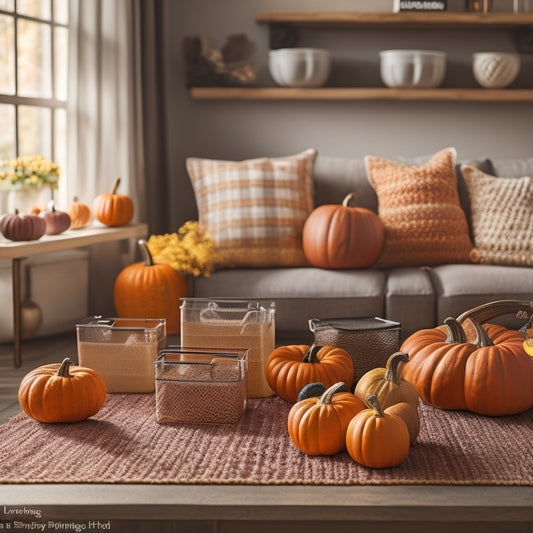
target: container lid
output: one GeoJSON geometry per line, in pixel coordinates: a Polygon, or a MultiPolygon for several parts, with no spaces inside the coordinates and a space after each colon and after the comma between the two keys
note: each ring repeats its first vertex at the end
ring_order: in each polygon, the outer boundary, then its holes
{"type": "Polygon", "coordinates": [[[309,320],[309,327],[312,332],[330,328],[346,331],[364,331],[400,328],[400,323],[376,317],[357,317],[353,318],[349,317],[344,317],[342,318],[316,319],[316,318],[309,320]]]}
{"type": "MultiPolygon", "coordinates": [[[[243,326],[254,323],[268,323],[272,322],[275,311],[275,303],[271,301],[267,308],[258,301],[252,301],[231,299],[189,298],[180,298],[181,306],[182,311],[186,312],[191,311],[198,312],[198,320],[203,323],[208,324],[227,324],[232,322],[243,326]]],[[[187,315],[183,318],[187,319],[187,315]]]]}
{"type": "Polygon", "coordinates": [[[76,327],[87,328],[94,328],[105,329],[110,328],[114,329],[139,331],[152,330],[158,329],[165,325],[166,319],[125,318],[95,316],[93,317],[87,317],[76,324],[76,327]]]}

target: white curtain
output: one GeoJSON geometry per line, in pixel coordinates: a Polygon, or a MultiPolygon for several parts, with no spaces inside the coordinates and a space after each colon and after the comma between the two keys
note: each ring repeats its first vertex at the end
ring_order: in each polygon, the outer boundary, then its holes
{"type": "MultiPolygon", "coordinates": [[[[135,212],[133,221],[146,221],[143,140],[140,34],[140,0],[70,0],[69,91],[67,112],[69,133],[68,148],[67,196],[71,199],[75,196],[90,205],[99,193],[110,192],[116,177],[122,178],[118,192],[129,195],[133,201],[135,212]]],[[[135,247],[129,248],[112,243],[92,247],[90,265],[90,313],[109,315],[114,314],[113,293],[114,280],[126,263],[132,260],[135,247]]]]}
{"type": "Polygon", "coordinates": [[[69,198],[76,196],[89,205],[98,194],[110,191],[116,178],[121,177],[120,193],[127,194],[132,198],[135,208],[134,221],[146,221],[143,146],[142,99],[140,37],[140,0],[70,0],[70,18],[68,124],[69,131],[67,193],[69,198]]]}

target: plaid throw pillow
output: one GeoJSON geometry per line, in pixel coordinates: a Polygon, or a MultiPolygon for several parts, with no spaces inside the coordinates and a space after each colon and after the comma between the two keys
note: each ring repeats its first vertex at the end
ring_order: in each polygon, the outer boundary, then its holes
{"type": "Polygon", "coordinates": [[[533,266],[533,218],[531,214],[533,203],[533,177],[505,178],[491,176],[472,166],[463,166],[463,173],[470,198],[472,217],[472,228],[475,247],[471,254],[472,261],[479,263],[486,263],[522,266],[533,266]]]}
{"type": "Polygon", "coordinates": [[[279,158],[260,158],[237,162],[194,158],[187,158],[186,165],[194,189],[199,215],[199,222],[208,231],[215,242],[218,259],[216,268],[290,266],[302,266],[308,264],[302,249],[302,233],[304,222],[313,208],[313,186],[312,173],[316,150],[310,149],[296,155],[279,158]]]}
{"type": "Polygon", "coordinates": [[[378,196],[378,213],[385,226],[386,234],[384,249],[376,264],[381,267],[406,266],[424,266],[448,263],[461,263],[470,262],[469,255],[472,248],[466,218],[459,201],[455,169],[456,149],[450,148],[441,151],[433,156],[428,162],[420,166],[402,164],[372,156],[365,157],[368,177],[378,196]]]}

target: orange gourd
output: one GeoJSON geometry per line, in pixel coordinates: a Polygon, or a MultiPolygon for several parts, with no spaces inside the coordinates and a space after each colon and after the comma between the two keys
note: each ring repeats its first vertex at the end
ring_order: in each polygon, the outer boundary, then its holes
{"type": "Polygon", "coordinates": [[[377,214],[368,209],[360,207],[351,207],[349,204],[354,194],[348,194],[341,205],[322,205],[313,210],[304,224],[302,239],[302,243],[305,256],[312,265],[322,268],[340,269],[361,268],[370,267],[379,257],[383,248],[385,237],[385,233],[383,223],[377,214]]]}
{"type": "Polygon", "coordinates": [[[366,402],[371,408],[359,412],[350,422],[347,429],[346,442],[346,448],[351,458],[357,462],[367,467],[378,468],[395,467],[408,457],[410,446],[410,437],[408,429],[403,419],[394,414],[384,412],[376,396],[370,395],[366,402]]]}
{"type": "Polygon", "coordinates": [[[185,276],[166,264],[155,264],[149,251],[145,239],[138,242],[144,262],[135,263],[128,266],[120,272],[115,281],[114,288],[114,301],[117,314],[122,318],[139,318],[166,319],[167,332],[171,334],[180,333],[180,321],[179,298],[187,296],[187,288],[185,276]]]}
{"type": "Polygon", "coordinates": [[[524,351],[524,334],[492,323],[481,326],[473,317],[485,318],[518,309],[533,309],[533,302],[508,301],[490,302],[466,313],[457,319],[447,318],[443,326],[416,332],[403,342],[401,349],[410,353],[410,360],[403,370],[404,377],[414,384],[422,400],[437,407],[445,409],[465,409],[482,415],[496,416],[516,414],[533,407],[533,358],[524,351]]]}
{"type": "Polygon", "coordinates": [[[419,395],[414,385],[400,375],[400,364],[405,363],[409,361],[409,357],[406,353],[396,352],[389,357],[385,368],[379,367],[366,372],[360,379],[357,384],[354,393],[361,401],[365,401],[368,396],[372,394],[377,396],[383,410],[392,405],[402,402],[410,403],[413,407],[417,408],[419,400],[419,395]]]}
{"type": "Polygon", "coordinates": [[[126,195],[115,193],[120,183],[120,178],[116,178],[111,193],[103,193],[97,196],[93,203],[93,209],[94,215],[99,222],[108,226],[118,226],[127,224],[132,219],[134,211],[133,203],[130,197],[126,195]]]}
{"type": "Polygon", "coordinates": [[[410,438],[410,443],[414,444],[420,432],[420,417],[417,409],[412,404],[405,402],[400,402],[387,408],[384,412],[389,414],[393,414],[400,417],[405,423],[408,429],[410,438]]]}
{"type": "Polygon", "coordinates": [[[18,393],[18,400],[24,412],[30,417],[42,422],[52,423],[59,422],[76,422],[84,420],[97,413],[105,403],[106,397],[106,390],[103,378],[94,370],[79,366],[73,366],[73,361],[66,357],[61,364],[50,364],[36,368],[25,376],[20,385],[18,393]]]}
{"type": "Polygon", "coordinates": [[[345,449],[346,445],[346,430],[351,419],[359,412],[365,408],[364,404],[352,394],[348,392],[337,392],[345,383],[339,382],[330,387],[319,397],[311,397],[298,402],[293,405],[288,416],[288,429],[291,439],[297,448],[309,455],[333,455],[345,449]]]}
{"type": "Polygon", "coordinates": [[[71,219],[70,229],[80,229],[87,226],[92,220],[92,215],[90,207],[86,204],[78,201],[78,197],[74,197],[73,201],[68,208],[67,211],[71,219]]]}
{"type": "Polygon", "coordinates": [[[287,345],[276,348],[269,356],[267,360],[267,379],[272,390],[282,398],[292,403],[296,402],[298,394],[303,387],[311,383],[319,382],[329,387],[340,381],[351,384],[353,380],[353,364],[350,356],[344,349],[332,346],[287,345]]]}

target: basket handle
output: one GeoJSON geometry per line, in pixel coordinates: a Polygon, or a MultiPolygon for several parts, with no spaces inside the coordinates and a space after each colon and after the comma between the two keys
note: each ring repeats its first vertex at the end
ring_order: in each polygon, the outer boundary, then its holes
{"type": "Polygon", "coordinates": [[[503,314],[511,313],[516,314],[521,313],[523,318],[529,318],[533,313],[533,301],[523,300],[510,300],[499,300],[483,304],[467,311],[457,317],[457,321],[462,324],[464,322],[468,319],[472,319],[481,324],[486,322],[491,319],[503,314]]]}

